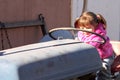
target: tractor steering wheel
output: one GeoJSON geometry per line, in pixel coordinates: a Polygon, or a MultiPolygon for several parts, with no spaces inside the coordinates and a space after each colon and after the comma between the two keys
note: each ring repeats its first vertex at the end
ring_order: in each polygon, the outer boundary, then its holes
{"type": "Polygon", "coordinates": [[[65,30],[70,31],[81,31],[86,32],[97,35],[98,36],[104,40],[102,41],[93,41],[96,42],[100,42],[101,44],[105,44],[106,43],[106,39],[101,35],[94,32],[89,31],[81,29],[76,28],[72,28],[65,27],[61,28],[55,28],[50,30],[48,34],[49,34],[49,35],[52,39],[57,40],[58,38],[57,36],[57,38],[53,36],[53,34],[51,33],[62,30],[65,31],[65,30]]]}

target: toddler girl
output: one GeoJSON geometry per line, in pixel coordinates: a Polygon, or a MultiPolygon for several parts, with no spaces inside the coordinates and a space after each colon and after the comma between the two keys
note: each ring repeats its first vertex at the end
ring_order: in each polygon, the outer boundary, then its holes
{"type": "Polygon", "coordinates": [[[97,35],[86,32],[79,31],[77,35],[78,35],[78,39],[81,41],[91,45],[95,47],[96,47],[97,51],[98,50],[100,57],[102,61],[103,66],[102,70],[98,71],[96,77],[97,75],[96,80],[111,80],[111,64],[112,64],[114,60],[114,56],[112,46],[110,43],[110,39],[109,38],[106,34],[106,22],[102,15],[98,14],[96,15],[95,13],[91,12],[84,12],[75,22],[75,27],[78,28],[90,31],[97,33],[101,35],[106,39],[106,43],[105,44],[101,44],[101,43],[95,41],[103,41],[102,38],[101,38],[98,36],[97,35]]]}

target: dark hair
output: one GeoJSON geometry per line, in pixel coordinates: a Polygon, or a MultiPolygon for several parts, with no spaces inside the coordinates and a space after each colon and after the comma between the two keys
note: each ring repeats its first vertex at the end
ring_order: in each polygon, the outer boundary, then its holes
{"type": "Polygon", "coordinates": [[[104,24],[104,29],[108,28],[107,27],[107,23],[105,19],[101,14],[97,14],[98,20],[100,22],[103,24],[104,24]]]}

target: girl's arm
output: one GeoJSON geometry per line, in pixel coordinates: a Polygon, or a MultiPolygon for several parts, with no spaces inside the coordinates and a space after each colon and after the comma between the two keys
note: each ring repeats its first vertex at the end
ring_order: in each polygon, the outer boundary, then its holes
{"type": "Polygon", "coordinates": [[[103,39],[97,36],[94,36],[94,37],[87,41],[85,42],[97,48],[102,44],[103,40],[103,39]]]}

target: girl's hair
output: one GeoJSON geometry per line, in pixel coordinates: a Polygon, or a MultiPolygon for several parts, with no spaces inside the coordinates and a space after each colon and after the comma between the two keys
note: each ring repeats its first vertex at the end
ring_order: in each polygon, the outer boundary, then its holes
{"type": "Polygon", "coordinates": [[[96,15],[95,13],[91,12],[85,12],[80,16],[81,17],[77,19],[74,24],[75,28],[85,27],[85,26],[90,24],[94,26],[96,26],[100,23],[102,23],[103,24],[105,29],[106,29],[106,21],[103,17],[102,15],[98,14],[96,15]]]}
{"type": "Polygon", "coordinates": [[[98,21],[102,23],[104,25],[104,29],[108,28],[107,27],[107,23],[105,19],[101,14],[97,14],[98,21]]]}

